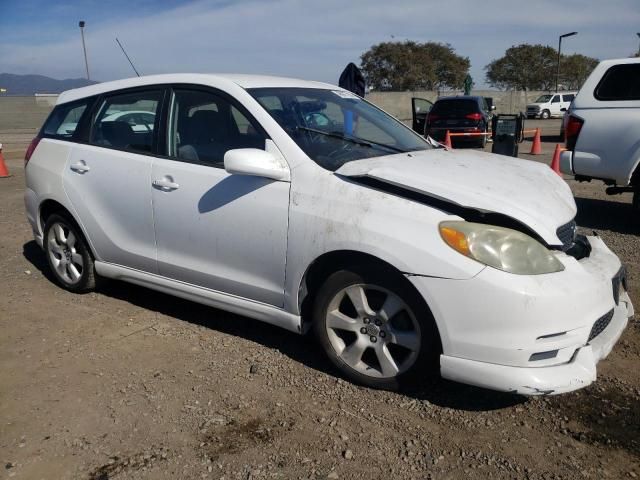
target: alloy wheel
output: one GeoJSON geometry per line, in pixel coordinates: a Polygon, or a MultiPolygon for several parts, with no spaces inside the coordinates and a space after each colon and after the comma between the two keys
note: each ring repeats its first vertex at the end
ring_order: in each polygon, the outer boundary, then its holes
{"type": "Polygon", "coordinates": [[[65,282],[72,285],[78,283],[81,279],[84,268],[84,261],[83,257],[77,249],[77,238],[73,231],[67,226],[59,222],[55,222],[49,230],[47,240],[47,248],[51,263],[59,277],[65,282]]]}

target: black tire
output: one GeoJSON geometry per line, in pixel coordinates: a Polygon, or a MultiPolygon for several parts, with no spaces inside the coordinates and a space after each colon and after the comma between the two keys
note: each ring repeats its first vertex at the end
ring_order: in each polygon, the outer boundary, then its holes
{"type": "Polygon", "coordinates": [[[81,293],[92,291],[96,285],[96,276],[93,257],[88,247],[85,239],[79,227],[71,218],[63,214],[56,213],[49,216],[46,221],[44,229],[43,245],[48,264],[55,280],[60,286],[69,291],[76,293],[81,293]],[[65,237],[70,245],[57,240],[56,234],[57,227],[61,227],[65,237]],[[50,238],[52,234],[56,239],[52,244],[50,238]],[[72,246],[70,240],[73,234],[74,241],[72,246]],[[61,259],[61,263],[55,264],[57,259],[61,259]],[[79,262],[81,258],[81,269],[78,269],[79,262]],[[72,262],[74,271],[70,266],[72,262]],[[74,274],[79,275],[74,279],[74,274]]]}
{"type": "Polygon", "coordinates": [[[549,110],[543,110],[540,116],[541,119],[548,119],[550,118],[550,114],[549,110]]]}
{"type": "Polygon", "coordinates": [[[487,143],[488,137],[487,135],[488,131],[487,127],[485,126],[482,133],[486,134],[485,135],[482,135],[478,143],[478,147],[484,149],[487,143]]]}
{"type": "MultiPolygon", "coordinates": [[[[441,349],[439,334],[432,315],[427,305],[407,279],[399,273],[387,270],[354,266],[337,272],[329,276],[319,290],[315,298],[312,313],[313,326],[316,337],[329,359],[347,379],[365,386],[379,389],[396,390],[420,379],[438,374],[441,349]],[[411,364],[395,376],[381,377],[382,371],[381,363],[379,371],[369,368],[370,375],[362,373],[345,362],[332,343],[327,325],[328,308],[347,287],[356,287],[363,284],[380,287],[399,298],[408,308],[392,316],[388,323],[394,325],[381,324],[378,347],[383,348],[383,343],[387,343],[387,352],[391,351],[390,346],[393,334],[389,332],[387,338],[382,337],[385,329],[396,332],[403,331],[414,335],[420,339],[418,351],[404,354],[405,362],[410,363],[407,358],[411,359],[411,364]],[[406,321],[410,316],[417,321],[420,331],[396,330],[396,321],[406,321]]],[[[345,341],[343,351],[358,341],[365,342],[372,337],[361,330],[366,327],[358,323],[356,327],[361,329],[360,333],[346,332],[356,337],[352,344],[345,341]]],[[[394,355],[398,354],[402,357],[402,348],[393,344],[394,355]]],[[[375,357],[375,343],[365,350],[375,357]]],[[[367,295],[371,308],[375,310],[371,291],[367,295]]],[[[386,295],[374,289],[372,294],[386,295]]],[[[382,313],[381,307],[376,313],[382,313]]]]}

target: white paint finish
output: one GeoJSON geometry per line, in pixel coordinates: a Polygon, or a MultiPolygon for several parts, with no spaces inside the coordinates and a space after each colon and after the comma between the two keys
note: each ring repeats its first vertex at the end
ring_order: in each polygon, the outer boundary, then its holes
{"type": "Polygon", "coordinates": [[[63,174],[65,190],[72,205],[90,238],[97,258],[104,261],[127,266],[152,273],[157,273],[155,237],[152,212],[151,193],[151,171],[153,158],[145,155],[108,149],[89,145],[76,144],[72,149],[69,160],[63,174]],[[83,164],[90,169],[83,174],[73,170],[72,165],[83,164]]]}
{"type": "Polygon", "coordinates": [[[556,228],[570,221],[576,215],[576,205],[569,187],[545,165],[535,162],[468,150],[452,150],[438,149],[349,162],[335,173],[350,176],[366,176],[462,205],[486,211],[502,213],[519,220],[536,232],[549,244],[561,244],[556,234],[556,228]]]}
{"type": "Polygon", "coordinates": [[[290,181],[289,167],[283,160],[266,151],[252,148],[228,150],[224,156],[224,162],[225,170],[231,174],[256,176],[270,179],[278,181],[290,181]]]}
{"type": "Polygon", "coordinates": [[[600,101],[594,97],[595,88],[609,68],[615,65],[640,63],[640,58],[627,58],[601,61],[585,82],[571,107],[571,114],[584,120],[574,151],[571,155],[573,174],[602,179],[610,179],[623,186],[628,185],[632,175],[640,161],[640,100],[616,101],[600,101]]]}
{"type": "Polygon", "coordinates": [[[485,388],[528,395],[553,395],[573,391],[587,386],[596,380],[597,376],[596,366],[599,361],[607,356],[620,337],[628,322],[627,318],[633,313],[624,303],[630,300],[626,294],[621,299],[621,305],[615,309],[613,318],[607,329],[589,344],[579,348],[571,361],[557,365],[541,367],[519,367],[483,362],[452,356],[442,355],[440,359],[441,374],[444,378],[485,388]]]}
{"type": "Polygon", "coordinates": [[[174,190],[153,189],[153,208],[157,246],[158,272],[163,276],[208,288],[279,306],[283,305],[289,199],[289,183],[254,176],[230,174],[221,168],[158,158],[154,160],[152,177],[155,182],[166,177],[180,186],[174,190]]]}
{"type": "MultiPolygon", "coordinates": [[[[515,275],[488,268],[470,280],[451,280],[412,276],[408,278],[424,297],[431,309],[439,329],[445,355],[482,362],[519,367],[538,366],[563,363],[563,356],[546,362],[528,362],[531,354],[553,350],[569,349],[571,353],[586,344],[591,329],[596,320],[615,307],[613,297],[611,280],[620,267],[620,262],[599,237],[588,237],[593,249],[590,257],[579,261],[564,254],[558,254],[565,267],[563,272],[533,276],[515,275]],[[539,337],[554,334],[567,331],[567,335],[553,337],[540,342],[539,337]]],[[[625,295],[625,310],[628,316],[633,315],[633,306],[625,295]]]]}
{"type": "Polygon", "coordinates": [[[201,287],[128,268],[102,262],[95,262],[96,270],[98,274],[105,277],[129,282],[182,298],[266,322],[296,333],[301,333],[301,322],[300,317],[273,306],[201,287]]]}

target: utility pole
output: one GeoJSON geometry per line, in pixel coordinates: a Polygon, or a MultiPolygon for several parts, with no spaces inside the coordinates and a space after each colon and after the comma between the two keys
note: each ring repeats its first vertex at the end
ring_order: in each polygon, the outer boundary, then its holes
{"type": "Polygon", "coordinates": [[[79,25],[81,32],[82,43],[84,55],[85,64],[86,70],[86,74],[87,80],[90,80],[90,78],[86,48],[84,34],[85,21],[79,21],[79,25]]]}
{"type": "Polygon", "coordinates": [[[557,93],[558,92],[558,88],[560,73],[561,48],[562,39],[566,37],[569,37],[577,34],[579,32],[573,32],[565,34],[559,36],[559,44],[558,51],[557,64],[556,85],[555,92],[557,93]]]}

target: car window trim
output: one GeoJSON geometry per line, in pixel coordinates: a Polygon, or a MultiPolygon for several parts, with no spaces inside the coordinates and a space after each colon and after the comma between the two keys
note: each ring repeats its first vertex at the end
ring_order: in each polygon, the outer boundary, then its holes
{"type": "Polygon", "coordinates": [[[116,90],[105,92],[99,95],[93,105],[90,123],[85,141],[79,143],[105,149],[153,157],[157,156],[157,139],[160,134],[158,129],[160,128],[160,119],[158,113],[162,111],[167,96],[168,84],[154,84],[116,90]],[[146,152],[109,146],[95,144],[91,140],[96,119],[101,107],[106,99],[111,97],[132,94],[140,92],[155,92],[160,91],[160,96],[153,133],[150,152],[146,152]]]}
{"type": "Polygon", "coordinates": [[[38,133],[38,137],[76,143],[81,137],[80,133],[82,132],[97,97],[98,96],[91,96],[60,104],[56,104],[44,122],[38,133]],[[84,104],[86,106],[71,137],[66,137],[56,134],[49,134],[45,133],[45,127],[57,110],[71,106],[70,110],[84,104]]]}
{"type": "Polygon", "coordinates": [[[168,135],[170,127],[169,120],[172,99],[176,90],[185,90],[200,91],[218,96],[222,99],[228,101],[230,105],[242,113],[264,138],[265,142],[272,139],[261,124],[249,110],[230,94],[217,88],[205,85],[184,83],[176,83],[168,85],[162,119],[162,143],[159,143],[158,150],[154,156],[161,159],[204,166],[219,169],[224,169],[224,166],[215,165],[210,162],[190,159],[183,159],[168,154],[168,135]]]}

